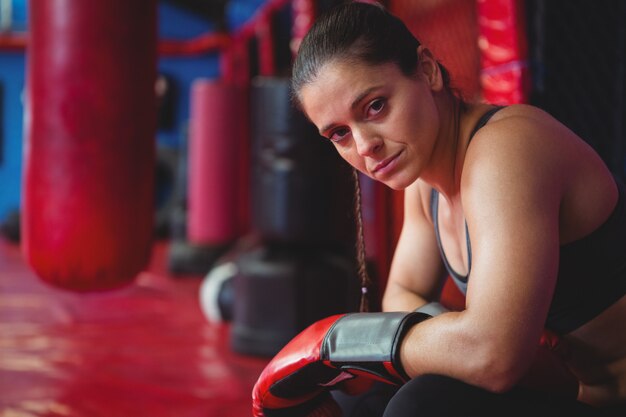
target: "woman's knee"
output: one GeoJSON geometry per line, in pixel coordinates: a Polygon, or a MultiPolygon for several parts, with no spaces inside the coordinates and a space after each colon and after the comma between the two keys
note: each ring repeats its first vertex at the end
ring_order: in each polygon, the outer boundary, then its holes
{"type": "Polygon", "coordinates": [[[406,417],[459,416],[464,415],[469,411],[477,408],[485,400],[494,400],[494,394],[479,388],[447,376],[429,374],[416,377],[401,387],[390,401],[385,411],[384,417],[406,417]]]}

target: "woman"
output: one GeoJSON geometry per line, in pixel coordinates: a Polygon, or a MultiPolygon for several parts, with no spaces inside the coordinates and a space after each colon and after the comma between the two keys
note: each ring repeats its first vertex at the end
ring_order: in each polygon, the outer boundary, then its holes
{"type": "MultiPolygon", "coordinates": [[[[626,208],[624,190],[599,157],[583,140],[542,110],[526,105],[497,106],[465,102],[452,91],[447,73],[426,47],[420,44],[399,20],[377,5],[354,3],[340,6],[318,20],[301,44],[293,69],[293,93],[302,110],[352,167],[393,189],[405,191],[404,221],[383,300],[383,310],[411,312],[437,299],[445,269],[466,293],[466,310],[447,312],[403,328],[395,361],[410,379],[387,404],[384,416],[520,414],[550,412],[571,415],[626,415],[626,208]],[[570,350],[565,363],[578,381],[577,400],[555,400],[518,388],[535,357],[537,344],[544,327],[560,335],[570,350]]],[[[261,378],[254,393],[276,370],[275,360],[261,378]]]]}

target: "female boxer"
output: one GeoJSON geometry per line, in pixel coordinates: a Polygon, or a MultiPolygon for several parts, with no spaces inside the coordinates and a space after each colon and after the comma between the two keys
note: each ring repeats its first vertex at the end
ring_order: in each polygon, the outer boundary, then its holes
{"type": "Polygon", "coordinates": [[[390,382],[407,381],[389,400],[383,416],[586,415],[626,415],[626,196],[624,188],[589,145],[548,114],[529,105],[498,106],[465,102],[451,89],[448,74],[425,45],[421,45],[398,19],[377,5],[350,2],[321,17],[302,42],[293,69],[293,91],[301,109],[352,167],[393,189],[404,190],[404,221],[383,300],[385,312],[405,312],[399,322],[385,319],[396,313],[365,313],[318,324],[302,334],[269,364],[254,390],[257,415],[271,415],[283,406],[286,415],[340,415],[322,396],[321,386],[338,388],[367,374],[390,382]],[[577,383],[575,398],[546,396],[521,383],[536,357],[538,340],[545,328],[561,336],[562,358],[577,383]],[[449,273],[466,296],[465,310],[417,317],[412,312],[438,299],[442,277],[449,273]],[[391,353],[379,358],[386,372],[371,365],[374,350],[363,354],[359,348],[369,344],[368,338],[394,340],[383,347],[391,353]],[[320,354],[312,361],[339,369],[330,376],[301,363],[303,345],[320,354]],[[293,403],[273,400],[297,397],[309,407],[296,412],[293,403]],[[309,389],[304,395],[302,381],[306,379],[309,389]],[[382,314],[383,322],[371,319],[382,314]]]}

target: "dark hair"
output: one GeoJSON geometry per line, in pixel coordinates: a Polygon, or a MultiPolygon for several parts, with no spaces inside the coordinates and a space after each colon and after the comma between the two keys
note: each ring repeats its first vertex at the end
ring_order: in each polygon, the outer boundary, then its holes
{"type": "MultiPolygon", "coordinates": [[[[404,75],[411,76],[416,74],[418,62],[417,49],[421,44],[400,19],[391,14],[381,5],[354,1],[336,6],[318,18],[301,43],[292,68],[292,89],[296,102],[301,88],[315,78],[323,65],[334,59],[350,60],[375,65],[387,63],[396,63],[404,75]]],[[[445,86],[449,84],[448,72],[440,64],[445,86]]]]}

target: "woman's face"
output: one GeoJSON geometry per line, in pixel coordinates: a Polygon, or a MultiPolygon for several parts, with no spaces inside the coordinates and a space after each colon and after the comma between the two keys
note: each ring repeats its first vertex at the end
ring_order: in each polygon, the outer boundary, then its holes
{"type": "Polygon", "coordinates": [[[299,95],[304,112],[317,127],[321,135],[331,140],[341,156],[356,169],[394,189],[404,189],[416,180],[428,164],[438,135],[439,118],[433,95],[434,88],[430,80],[429,68],[420,63],[416,77],[406,77],[395,64],[391,63],[374,66],[343,61],[331,61],[323,66],[314,80],[302,87],[299,95]]]}

